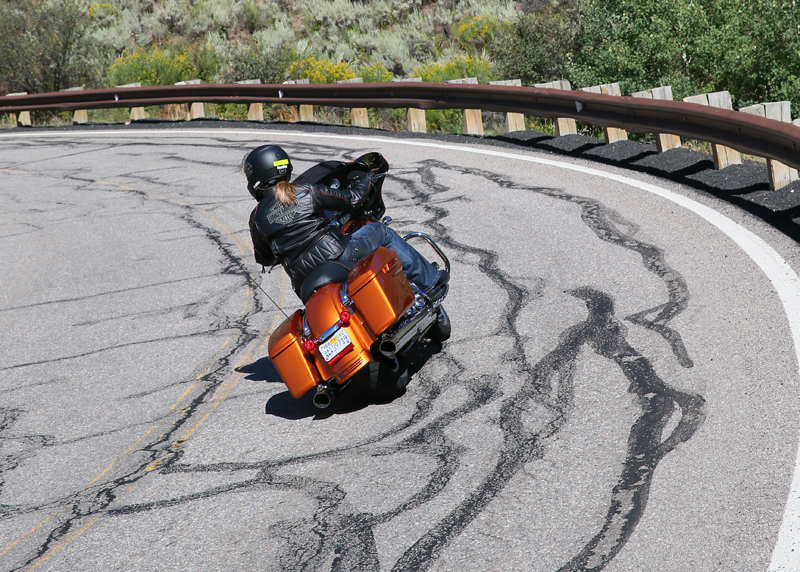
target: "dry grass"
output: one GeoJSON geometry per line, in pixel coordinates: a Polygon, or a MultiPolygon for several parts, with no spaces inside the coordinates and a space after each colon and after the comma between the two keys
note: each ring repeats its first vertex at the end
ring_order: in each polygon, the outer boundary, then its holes
{"type": "Polygon", "coordinates": [[[11,114],[0,114],[0,129],[9,129],[13,128],[17,126],[16,116],[11,114]]]}

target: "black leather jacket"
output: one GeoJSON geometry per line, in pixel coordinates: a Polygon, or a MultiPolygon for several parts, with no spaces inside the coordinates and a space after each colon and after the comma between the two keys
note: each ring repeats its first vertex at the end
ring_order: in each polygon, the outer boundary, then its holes
{"type": "Polygon", "coordinates": [[[347,188],[333,189],[325,185],[301,183],[296,190],[296,202],[286,208],[277,201],[269,190],[253,211],[250,218],[250,229],[254,247],[256,262],[265,266],[282,265],[291,279],[293,289],[298,293],[305,277],[324,262],[339,257],[350,239],[349,235],[343,235],[331,226],[329,218],[325,216],[324,211],[350,212],[361,205],[367,197],[371,180],[369,174],[353,180],[347,188]]]}

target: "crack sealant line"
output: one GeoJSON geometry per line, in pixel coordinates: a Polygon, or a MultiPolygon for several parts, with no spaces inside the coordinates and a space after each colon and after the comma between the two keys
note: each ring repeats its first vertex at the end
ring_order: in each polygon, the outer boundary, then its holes
{"type": "MultiPolygon", "coordinates": [[[[800,368],[800,279],[792,268],[773,248],[757,235],[719,212],[694,200],[664,188],[629,177],[563,161],[463,145],[366,136],[331,135],[327,134],[261,130],[194,129],[178,132],[166,132],[159,130],[103,131],[93,132],[85,131],[42,133],[0,134],[0,139],[25,138],[69,138],[106,136],[131,138],[140,137],[180,138],[202,136],[231,136],[239,140],[262,140],[266,136],[288,139],[292,138],[363,142],[424,148],[432,148],[521,161],[569,170],[618,182],[650,193],[675,203],[702,218],[726,235],[745,252],[766,275],[781,300],[789,325],[798,364],[800,368]]],[[[795,464],[791,486],[769,567],[769,572],[795,572],[800,569],[800,449],[795,458],[795,464]]],[[[800,434],[797,442],[800,447],[800,434]]]]}
{"type": "Polygon", "coordinates": [[[59,551],[70,543],[84,532],[100,519],[96,517],[90,521],[59,544],[51,548],[48,553],[39,559],[30,567],[26,570],[29,572],[35,569],[45,562],[59,551]]]}

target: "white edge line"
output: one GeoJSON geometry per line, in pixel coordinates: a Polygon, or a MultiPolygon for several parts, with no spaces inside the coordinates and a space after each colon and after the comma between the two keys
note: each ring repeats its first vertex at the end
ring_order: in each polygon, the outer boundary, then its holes
{"type": "MultiPolygon", "coordinates": [[[[761,269],[773,285],[783,305],[788,320],[798,362],[800,368],[800,279],[788,263],[765,241],[739,224],[713,209],[675,192],[625,176],[609,173],[596,169],[555,160],[534,157],[506,152],[452,144],[389,138],[255,130],[196,129],[175,131],[151,130],[131,130],[54,132],[50,133],[34,132],[22,134],[0,134],[0,138],[70,137],[107,135],[116,136],[156,135],[166,137],[184,137],[188,135],[254,135],[260,138],[269,137],[301,137],[342,140],[348,140],[444,149],[535,163],[574,171],[611,180],[640,189],[668,200],[696,214],[721,231],[740,247],[761,269]]],[[[795,466],[790,491],[769,568],[769,572],[795,572],[800,570],[800,465],[800,449],[796,455],[795,466]]]]}

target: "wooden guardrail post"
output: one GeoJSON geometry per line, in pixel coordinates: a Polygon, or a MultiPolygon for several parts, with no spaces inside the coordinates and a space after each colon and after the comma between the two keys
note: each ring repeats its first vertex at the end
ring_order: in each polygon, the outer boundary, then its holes
{"type": "MultiPolygon", "coordinates": [[[[204,102],[193,102],[188,104],[188,111],[185,120],[190,121],[197,118],[205,117],[204,108],[204,102]]],[[[194,85],[201,84],[201,79],[193,79],[184,81],[176,82],[175,85],[194,85]]]]}
{"type": "MultiPolygon", "coordinates": [[[[555,131],[557,137],[573,134],[577,134],[577,128],[575,120],[572,118],[555,118],[555,131]]],[[[568,91],[572,89],[569,80],[558,80],[555,81],[537,84],[534,87],[549,89],[555,89],[568,91]]]]}
{"type": "MultiPolygon", "coordinates": [[[[767,118],[785,122],[796,123],[791,121],[791,110],[789,101],[780,101],[782,102],[765,103],[757,104],[745,107],[739,109],[740,112],[747,113],[767,118]]],[[[771,185],[774,190],[778,190],[792,182],[798,180],[798,171],[778,161],[767,159],[768,171],[771,185]]]]}
{"type": "MultiPolygon", "coordinates": [[[[629,94],[633,97],[662,100],[673,100],[671,86],[663,86],[629,94]]],[[[656,133],[656,144],[658,152],[662,153],[668,150],[681,147],[681,141],[679,136],[672,134],[656,133]]]]}
{"type": "MultiPolygon", "coordinates": [[[[414,108],[407,108],[407,131],[411,132],[426,133],[427,131],[425,110],[414,108]]],[[[393,82],[397,81],[404,82],[420,82],[423,80],[418,77],[411,78],[392,80],[393,82]]]]}
{"type": "MultiPolygon", "coordinates": [[[[30,111],[23,111],[16,114],[16,122],[18,126],[32,126],[30,111]]],[[[27,95],[27,92],[18,92],[16,93],[11,93],[7,94],[7,97],[22,96],[27,95]]]]}
{"type": "MultiPolygon", "coordinates": [[[[263,103],[249,103],[248,108],[247,119],[251,121],[263,121],[263,103]]],[[[261,79],[250,79],[236,82],[238,84],[261,84],[261,79]]]]}
{"type": "MultiPolygon", "coordinates": [[[[88,122],[88,114],[87,110],[75,110],[73,116],[73,124],[82,124],[88,122]]],[[[83,91],[84,87],[82,86],[64,89],[59,91],[64,91],[68,92],[73,91],[83,91]]]]}
{"type": "MultiPolygon", "coordinates": [[[[299,121],[299,113],[297,107],[293,106],[289,106],[297,113],[298,120],[294,118],[294,113],[288,121],[290,122],[294,122],[299,121]]],[[[289,84],[289,85],[298,83],[294,80],[287,80],[281,83],[285,84],[289,84]]]]}
{"type": "MultiPolygon", "coordinates": [[[[143,107],[131,107],[130,110],[130,121],[134,121],[143,119],[148,118],[143,107]]],[[[140,82],[130,84],[118,85],[117,88],[129,88],[142,87],[140,82]]]]}
{"type": "MultiPolygon", "coordinates": [[[[314,107],[311,105],[299,105],[299,121],[310,122],[314,122],[314,107]]],[[[310,80],[307,78],[303,79],[295,80],[289,80],[282,82],[285,84],[309,84],[310,80]]]]}
{"type": "MultiPolygon", "coordinates": [[[[462,109],[463,119],[463,129],[465,134],[472,135],[482,135],[484,134],[481,110],[477,109],[462,109]]],[[[470,84],[478,84],[478,81],[476,77],[468,77],[470,78],[465,78],[449,80],[445,83],[470,84]]]]}
{"type": "MultiPolygon", "coordinates": [[[[605,94],[615,96],[621,96],[621,90],[618,82],[617,82],[595,86],[580,88],[580,90],[594,93],[605,94]]],[[[617,141],[628,139],[627,131],[625,129],[613,127],[604,127],[604,136],[607,144],[613,143],[617,141]]]]}
{"type": "MultiPolygon", "coordinates": [[[[369,121],[367,108],[350,108],[351,120],[351,126],[369,128],[369,121]]],[[[363,79],[359,77],[355,78],[340,80],[336,81],[337,84],[352,83],[363,83],[363,79]]]]}
{"type": "MultiPolygon", "coordinates": [[[[517,131],[523,131],[526,129],[525,120],[525,115],[520,113],[506,112],[505,117],[506,133],[517,131]]],[[[490,81],[488,85],[500,85],[521,87],[521,79],[515,79],[511,80],[490,81]]]]}
{"type": "MultiPolygon", "coordinates": [[[[682,101],[725,109],[732,110],[732,105],[730,93],[726,91],[716,92],[685,97],[682,101]]],[[[722,145],[712,144],[712,150],[715,169],[721,169],[734,164],[741,164],[741,154],[736,150],[722,145]]]]}

